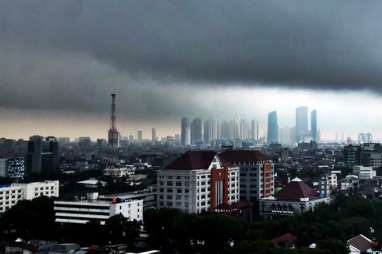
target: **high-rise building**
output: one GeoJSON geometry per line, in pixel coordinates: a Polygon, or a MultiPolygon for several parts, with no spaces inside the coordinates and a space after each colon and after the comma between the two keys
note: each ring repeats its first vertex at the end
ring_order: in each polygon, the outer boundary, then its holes
{"type": "Polygon", "coordinates": [[[296,123],[295,127],[296,133],[296,142],[299,143],[305,141],[306,138],[308,134],[308,108],[304,106],[296,108],[296,123]]]}
{"type": "Polygon", "coordinates": [[[152,128],[152,142],[153,142],[157,141],[156,130],[155,128],[152,128]]]}
{"type": "Polygon", "coordinates": [[[143,140],[143,131],[142,130],[138,130],[137,135],[138,142],[142,142],[143,140]]]}
{"type": "Polygon", "coordinates": [[[373,142],[373,137],[371,133],[359,133],[358,138],[358,143],[360,144],[369,143],[373,142]]]}
{"type": "Polygon", "coordinates": [[[223,161],[215,151],[189,151],[184,154],[169,164],[163,169],[158,171],[157,180],[157,208],[174,208],[189,213],[200,213],[214,210],[222,206],[226,207],[238,202],[240,193],[240,175],[239,168],[230,164],[225,165],[223,161]]]}
{"type": "Polygon", "coordinates": [[[203,143],[203,124],[203,120],[200,118],[196,118],[191,121],[191,144],[194,145],[195,145],[203,143]]]}
{"type": "Polygon", "coordinates": [[[285,145],[290,145],[294,142],[292,138],[293,137],[292,133],[292,129],[289,127],[286,126],[279,129],[279,140],[280,144],[285,145]]]}
{"type": "Polygon", "coordinates": [[[190,137],[190,122],[188,118],[185,117],[181,119],[181,145],[186,146],[190,145],[191,144],[190,137]]]}
{"type": "Polygon", "coordinates": [[[58,143],[56,138],[50,136],[43,140],[43,137],[39,136],[32,136],[28,142],[28,149],[26,158],[27,174],[45,175],[49,175],[56,174],[59,168],[59,152],[58,143]]]}
{"type": "Polygon", "coordinates": [[[116,94],[112,93],[114,94],[111,94],[112,100],[111,109],[110,128],[108,132],[108,144],[112,147],[110,148],[115,149],[119,147],[119,133],[116,126],[116,104],[115,102],[116,94]]]}
{"type": "Polygon", "coordinates": [[[253,201],[257,201],[262,198],[270,197],[274,195],[274,165],[269,156],[260,151],[252,150],[233,150],[227,149],[218,154],[222,161],[229,165],[239,167],[240,175],[240,199],[253,202],[253,201]]]}
{"type": "Polygon", "coordinates": [[[268,128],[267,143],[270,144],[278,143],[279,142],[278,131],[278,124],[277,115],[277,111],[273,111],[269,113],[268,114],[268,128]]]}
{"type": "Polygon", "coordinates": [[[204,135],[204,142],[207,143],[211,143],[214,138],[213,137],[213,122],[215,122],[211,119],[207,119],[209,120],[204,121],[204,131],[203,129],[204,135]]]}
{"type": "Polygon", "coordinates": [[[312,141],[317,142],[318,142],[318,136],[317,119],[317,110],[312,110],[311,113],[311,133],[312,141]]]}
{"type": "Polygon", "coordinates": [[[251,120],[250,131],[250,135],[249,135],[251,140],[256,141],[259,139],[259,122],[256,120],[251,120]]]}

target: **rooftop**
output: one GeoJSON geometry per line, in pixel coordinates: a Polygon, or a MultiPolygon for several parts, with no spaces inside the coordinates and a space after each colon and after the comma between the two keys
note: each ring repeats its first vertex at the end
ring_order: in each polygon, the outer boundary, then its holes
{"type": "Polygon", "coordinates": [[[348,244],[356,248],[362,252],[366,252],[367,250],[372,248],[375,247],[375,243],[363,235],[361,234],[358,235],[348,240],[348,244]]]}
{"type": "Polygon", "coordinates": [[[219,154],[219,156],[223,161],[225,163],[230,164],[233,162],[255,162],[264,160],[268,160],[272,159],[266,154],[261,151],[257,150],[225,150],[219,154]]]}
{"type": "Polygon", "coordinates": [[[188,170],[203,169],[207,169],[210,165],[216,154],[216,152],[214,151],[205,150],[203,151],[188,151],[167,165],[164,169],[167,170],[188,170]]]}
{"type": "Polygon", "coordinates": [[[302,198],[313,198],[317,196],[316,192],[309,186],[300,179],[299,178],[295,178],[283,189],[277,194],[277,198],[280,200],[290,200],[297,201],[301,199],[302,198]]]}

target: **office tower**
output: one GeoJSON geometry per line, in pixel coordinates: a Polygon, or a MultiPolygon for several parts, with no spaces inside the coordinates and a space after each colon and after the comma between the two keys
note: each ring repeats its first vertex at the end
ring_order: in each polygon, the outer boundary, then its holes
{"type": "Polygon", "coordinates": [[[143,140],[143,131],[142,130],[138,130],[137,134],[138,142],[142,142],[143,140]]]}
{"type": "Polygon", "coordinates": [[[41,174],[42,165],[42,161],[43,137],[35,135],[37,136],[31,136],[28,142],[28,149],[26,161],[27,161],[27,173],[30,174],[41,174]]]}
{"type": "Polygon", "coordinates": [[[246,120],[241,118],[239,121],[239,139],[242,140],[246,140],[248,138],[249,130],[248,124],[246,120]]]}
{"type": "Polygon", "coordinates": [[[285,145],[291,145],[293,143],[292,134],[292,130],[291,128],[286,126],[287,127],[280,128],[279,133],[279,138],[280,144],[285,145]]]}
{"type": "Polygon", "coordinates": [[[235,118],[237,119],[234,119],[232,123],[233,131],[233,139],[237,140],[240,139],[240,118],[235,118]]]}
{"type": "Polygon", "coordinates": [[[39,136],[31,136],[28,142],[28,149],[26,158],[27,174],[44,175],[53,175],[57,173],[59,168],[59,152],[58,143],[55,137],[47,137],[44,142],[43,137],[39,136]]]}
{"type": "Polygon", "coordinates": [[[308,108],[304,106],[296,108],[296,126],[295,124],[296,132],[296,141],[297,143],[305,141],[306,138],[308,134],[308,108]]]}
{"type": "Polygon", "coordinates": [[[200,118],[196,118],[192,120],[191,125],[191,144],[194,145],[200,144],[203,143],[203,120],[200,118]]]}
{"type": "Polygon", "coordinates": [[[224,139],[229,139],[230,137],[229,138],[230,134],[229,136],[230,130],[228,129],[230,129],[229,125],[230,125],[228,121],[223,121],[221,124],[221,138],[224,139]]]}
{"type": "Polygon", "coordinates": [[[204,131],[203,129],[204,135],[204,143],[211,143],[213,139],[213,122],[215,122],[211,119],[204,121],[204,131]]]}
{"type": "Polygon", "coordinates": [[[212,131],[213,140],[215,141],[220,139],[220,124],[218,120],[213,120],[212,131]]]}
{"type": "Polygon", "coordinates": [[[249,138],[254,141],[257,141],[259,136],[259,124],[257,120],[251,120],[250,129],[250,133],[249,138]]]}
{"type": "Polygon", "coordinates": [[[268,128],[267,143],[270,144],[278,143],[278,124],[277,115],[277,111],[273,111],[269,113],[268,114],[268,128]]]}
{"type": "Polygon", "coordinates": [[[112,147],[110,148],[115,149],[119,147],[119,133],[116,126],[116,104],[115,102],[116,94],[112,93],[114,94],[111,94],[112,100],[111,109],[110,128],[108,132],[108,144],[112,147]]]}
{"type": "Polygon", "coordinates": [[[318,137],[317,120],[317,110],[312,110],[311,113],[311,133],[312,141],[317,142],[318,142],[318,137]]]}
{"type": "Polygon", "coordinates": [[[188,118],[185,117],[181,119],[181,145],[186,146],[190,145],[190,122],[188,118]]]}
{"type": "Polygon", "coordinates": [[[155,142],[157,139],[156,133],[156,129],[154,128],[152,128],[152,142],[155,142]]]}
{"type": "Polygon", "coordinates": [[[359,144],[370,143],[373,141],[373,137],[371,133],[359,133],[358,138],[358,142],[359,144]]]}
{"type": "Polygon", "coordinates": [[[175,134],[174,137],[175,143],[176,145],[180,145],[180,135],[179,134],[175,134]]]}

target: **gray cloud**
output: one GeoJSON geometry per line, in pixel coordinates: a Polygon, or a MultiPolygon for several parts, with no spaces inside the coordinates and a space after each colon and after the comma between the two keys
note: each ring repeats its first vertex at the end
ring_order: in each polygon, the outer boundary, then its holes
{"type": "Polygon", "coordinates": [[[174,84],[198,85],[202,84],[228,86],[235,84],[250,86],[273,86],[318,89],[363,89],[381,92],[382,70],[382,28],[380,24],[380,13],[382,2],[375,0],[365,2],[360,0],[334,1],[299,1],[295,0],[279,1],[232,1],[228,0],[200,1],[101,0],[17,0],[7,1],[0,1],[0,106],[39,109],[46,108],[84,111],[89,112],[102,110],[108,102],[106,95],[113,89],[127,95],[128,101],[122,102],[120,106],[130,109],[135,116],[153,117],[165,114],[189,113],[186,109],[193,105],[195,110],[201,109],[189,93],[182,93],[183,86],[176,88],[174,84]],[[171,84],[170,88],[162,84],[171,84]]]}

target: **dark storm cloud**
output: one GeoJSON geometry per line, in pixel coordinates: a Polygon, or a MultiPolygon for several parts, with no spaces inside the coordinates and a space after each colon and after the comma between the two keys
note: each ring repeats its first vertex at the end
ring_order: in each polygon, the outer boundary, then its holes
{"type": "Polygon", "coordinates": [[[228,0],[200,1],[100,0],[0,0],[0,104],[4,107],[26,107],[37,108],[46,106],[84,110],[97,110],[105,105],[109,91],[116,88],[132,98],[126,106],[135,107],[137,115],[148,114],[155,115],[164,110],[173,113],[184,110],[175,106],[184,103],[189,106],[195,102],[187,94],[183,94],[180,86],[177,97],[173,89],[171,100],[164,100],[169,89],[160,84],[175,84],[244,85],[294,87],[313,89],[364,89],[382,92],[382,27],[380,23],[381,1],[374,0],[318,1],[285,0],[271,1],[234,1],[228,0]],[[139,109],[131,101],[140,103],[139,109]]]}

